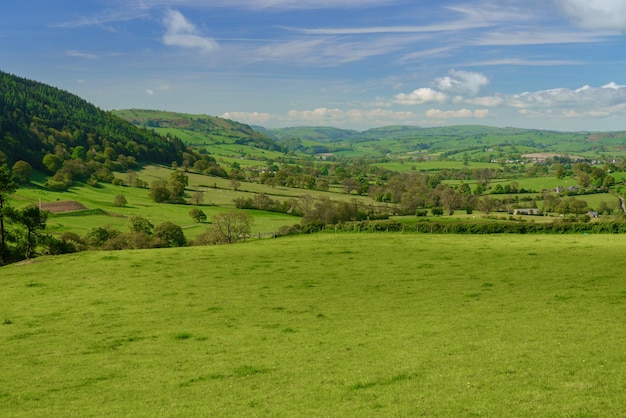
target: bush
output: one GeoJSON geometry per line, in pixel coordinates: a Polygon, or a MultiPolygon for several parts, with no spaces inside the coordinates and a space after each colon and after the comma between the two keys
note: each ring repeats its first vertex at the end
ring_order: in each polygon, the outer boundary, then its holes
{"type": "Polygon", "coordinates": [[[442,216],[444,212],[444,209],[439,207],[438,207],[430,209],[433,216],[442,216]]]}

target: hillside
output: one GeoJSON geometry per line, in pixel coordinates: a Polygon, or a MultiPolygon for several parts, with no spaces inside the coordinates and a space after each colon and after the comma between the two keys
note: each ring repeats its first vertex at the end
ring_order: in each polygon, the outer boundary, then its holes
{"type": "Polygon", "coordinates": [[[265,150],[281,151],[282,149],[274,140],[262,133],[258,132],[247,125],[227,119],[206,115],[198,115],[152,110],[134,109],[114,110],[114,114],[139,127],[151,129],[161,133],[173,133],[189,145],[202,146],[230,144],[245,145],[265,150]]]}
{"type": "Polygon", "coordinates": [[[78,153],[91,153],[95,160],[119,159],[120,154],[140,161],[149,161],[167,163],[181,159],[181,154],[185,147],[180,140],[172,137],[166,138],[150,130],[141,129],[108,112],[104,111],[75,95],[48,85],[6,73],[0,71],[0,156],[11,164],[22,159],[37,168],[46,169],[42,161],[46,154],[58,155],[61,159],[79,149],[78,153]]]}
{"type": "Polygon", "coordinates": [[[626,399],[623,320],[626,307],[626,292],[620,260],[626,247],[624,235],[521,235],[475,236],[383,234],[321,234],[250,242],[242,245],[140,251],[86,252],[0,267],[0,329],[2,353],[0,357],[0,415],[7,417],[56,416],[211,416],[336,417],[401,416],[460,417],[472,416],[605,417],[622,416],[626,399]]]}
{"type": "Polygon", "coordinates": [[[488,161],[500,153],[504,155],[538,152],[565,154],[580,154],[592,159],[599,155],[618,158],[626,155],[626,132],[568,132],[515,128],[511,127],[503,128],[475,125],[459,125],[453,126],[425,128],[416,126],[389,126],[371,129],[360,132],[333,128],[309,127],[263,129],[263,132],[280,142],[291,142],[291,148],[298,141],[299,150],[312,153],[321,152],[342,152],[352,156],[381,154],[386,155],[391,153],[399,155],[418,151],[439,157],[443,153],[448,157],[468,152],[471,159],[488,161]]]}

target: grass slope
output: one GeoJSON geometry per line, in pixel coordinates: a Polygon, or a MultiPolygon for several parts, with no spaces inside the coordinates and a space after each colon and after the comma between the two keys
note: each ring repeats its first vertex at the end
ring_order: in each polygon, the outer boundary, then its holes
{"type": "Polygon", "coordinates": [[[370,415],[393,416],[612,416],[621,415],[626,401],[626,356],[623,323],[626,310],[626,286],[620,261],[626,248],[625,236],[415,236],[384,234],[322,235],[250,242],[241,245],[164,250],[80,253],[0,268],[0,416],[359,416],[370,415]]]}

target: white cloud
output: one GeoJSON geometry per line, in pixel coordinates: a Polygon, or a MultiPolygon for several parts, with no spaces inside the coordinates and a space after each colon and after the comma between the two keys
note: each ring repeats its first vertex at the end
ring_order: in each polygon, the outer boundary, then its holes
{"type": "Polygon", "coordinates": [[[192,48],[199,49],[205,52],[213,52],[220,48],[217,42],[210,38],[201,36],[196,27],[185,18],[179,11],[173,10],[168,10],[163,20],[163,22],[166,27],[166,33],[162,39],[165,44],[169,46],[177,46],[185,48],[192,48]]]}
{"type": "Polygon", "coordinates": [[[278,126],[319,125],[328,125],[349,127],[354,126],[366,126],[370,127],[394,124],[416,124],[422,116],[412,112],[402,112],[385,109],[354,109],[346,110],[321,107],[311,110],[290,110],[285,114],[276,114],[252,112],[226,112],[220,117],[236,120],[243,123],[278,126]]]}
{"type": "Polygon", "coordinates": [[[475,72],[461,71],[451,70],[448,76],[440,77],[435,80],[435,84],[439,90],[452,93],[476,95],[481,89],[489,84],[489,79],[484,74],[475,72]]]}
{"type": "Polygon", "coordinates": [[[557,88],[533,92],[526,92],[510,96],[506,101],[509,106],[519,109],[519,114],[536,117],[553,117],[576,118],[586,117],[595,118],[626,114],[626,86],[612,82],[600,87],[593,87],[586,85],[576,89],[562,88],[557,88]]]}
{"type": "Polygon", "coordinates": [[[430,88],[419,88],[408,94],[401,93],[394,96],[394,102],[398,104],[407,105],[418,105],[431,102],[437,102],[442,103],[448,100],[448,96],[441,92],[434,90],[430,88]]]}
{"type": "Polygon", "coordinates": [[[246,124],[257,125],[266,123],[276,118],[276,116],[269,113],[255,112],[227,112],[219,116],[222,118],[239,121],[246,124]]]}
{"type": "Polygon", "coordinates": [[[445,119],[468,118],[483,118],[487,117],[489,113],[489,109],[480,109],[474,110],[466,109],[454,110],[450,110],[430,109],[424,113],[427,118],[445,119]]]}
{"type": "Polygon", "coordinates": [[[147,89],[145,90],[146,94],[147,94],[151,96],[155,94],[155,92],[154,91],[150,89],[147,89]]]}
{"type": "Polygon", "coordinates": [[[485,96],[481,97],[477,97],[465,100],[466,103],[487,107],[494,107],[502,105],[505,101],[503,97],[497,96],[485,96]]]}
{"type": "Polygon", "coordinates": [[[626,2],[622,0],[556,0],[567,16],[572,19],[574,23],[585,29],[602,30],[618,30],[622,31],[626,30],[626,2]]]}

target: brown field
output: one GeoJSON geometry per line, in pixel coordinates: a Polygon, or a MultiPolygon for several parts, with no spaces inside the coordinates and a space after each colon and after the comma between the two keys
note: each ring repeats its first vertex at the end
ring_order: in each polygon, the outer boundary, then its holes
{"type": "Polygon", "coordinates": [[[87,209],[83,205],[78,202],[74,201],[60,201],[56,202],[48,202],[40,204],[40,209],[48,211],[52,213],[59,213],[77,211],[87,209]]]}

